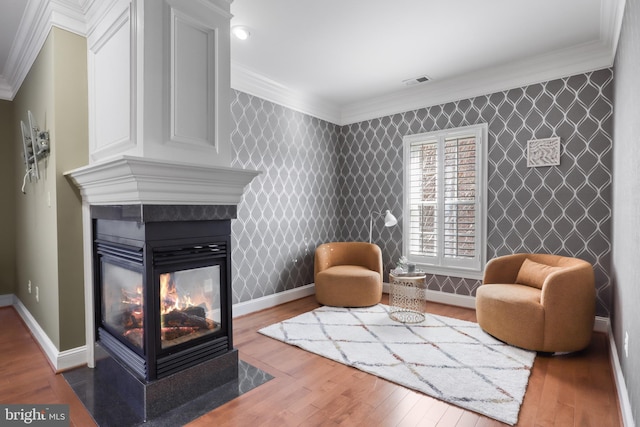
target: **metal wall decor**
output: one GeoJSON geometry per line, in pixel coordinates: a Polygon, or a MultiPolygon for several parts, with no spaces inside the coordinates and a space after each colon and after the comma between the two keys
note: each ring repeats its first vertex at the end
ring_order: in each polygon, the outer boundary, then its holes
{"type": "Polygon", "coordinates": [[[23,149],[23,158],[25,165],[25,173],[21,189],[22,193],[26,195],[25,188],[27,177],[31,183],[32,178],[37,182],[40,178],[38,162],[49,155],[50,150],[49,131],[41,131],[37,124],[31,111],[28,111],[28,126],[21,120],[21,125],[23,149]]]}

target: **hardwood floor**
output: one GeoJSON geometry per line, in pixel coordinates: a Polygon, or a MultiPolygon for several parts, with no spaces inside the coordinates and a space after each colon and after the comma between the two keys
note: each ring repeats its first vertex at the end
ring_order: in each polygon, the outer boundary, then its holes
{"type": "Polygon", "coordinates": [[[61,374],[56,375],[44,354],[14,309],[10,307],[0,308],[0,365],[0,404],[70,404],[70,410],[71,426],[83,427],[95,425],[92,418],[61,374]]]}
{"type": "MultiPolygon", "coordinates": [[[[273,375],[274,379],[190,423],[190,427],[213,426],[434,426],[481,427],[506,425],[494,420],[440,401],[354,369],[258,334],[257,329],[319,307],[312,296],[234,319],[234,344],[238,348],[241,359],[273,375]]],[[[595,332],[590,347],[579,353],[564,356],[536,357],[517,425],[538,427],[551,426],[620,426],[619,405],[609,361],[607,336],[595,332]]],[[[2,308],[0,314],[0,403],[70,403],[71,425],[84,427],[95,425],[88,413],[62,377],[53,373],[40,349],[12,308],[2,308]]],[[[428,303],[428,312],[471,321],[476,321],[474,310],[432,303],[428,303]]]]}

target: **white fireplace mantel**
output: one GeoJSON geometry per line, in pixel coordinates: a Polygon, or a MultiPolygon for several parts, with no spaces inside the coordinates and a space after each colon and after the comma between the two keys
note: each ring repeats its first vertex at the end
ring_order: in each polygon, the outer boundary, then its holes
{"type": "Polygon", "coordinates": [[[261,172],[229,167],[209,166],[122,155],[114,159],[85,166],[66,173],[80,189],[83,201],[90,205],[152,204],[172,205],[237,205],[241,200],[245,187],[261,172]]]}
{"type": "Polygon", "coordinates": [[[248,185],[261,172],[236,168],[186,163],[122,155],[112,159],[92,164],[64,173],[80,190],[83,201],[83,217],[84,275],[86,338],[86,360],[89,367],[95,367],[96,338],[95,334],[93,272],[93,250],[91,206],[102,205],[236,205],[241,201],[243,193],[248,185]]]}

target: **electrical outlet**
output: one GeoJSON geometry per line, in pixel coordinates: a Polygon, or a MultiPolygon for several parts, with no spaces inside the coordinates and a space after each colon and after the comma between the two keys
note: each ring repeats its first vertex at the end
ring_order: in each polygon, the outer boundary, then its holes
{"type": "Polygon", "coordinates": [[[625,353],[625,357],[628,358],[629,356],[628,350],[629,344],[629,336],[627,331],[625,331],[624,348],[625,353]]]}
{"type": "Polygon", "coordinates": [[[35,286],[35,298],[38,303],[39,301],[39,287],[37,286],[35,286]]]}
{"type": "Polygon", "coordinates": [[[29,279],[28,284],[28,292],[30,293],[32,292],[31,287],[31,282],[29,279]]]}

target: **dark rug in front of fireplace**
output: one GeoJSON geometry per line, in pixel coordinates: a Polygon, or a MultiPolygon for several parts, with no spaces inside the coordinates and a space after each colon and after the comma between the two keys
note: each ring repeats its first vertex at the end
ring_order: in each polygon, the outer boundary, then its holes
{"type": "Polygon", "coordinates": [[[185,404],[167,412],[156,418],[145,422],[129,408],[128,404],[124,401],[106,385],[94,369],[85,367],[76,369],[63,373],[64,378],[78,396],[97,424],[102,427],[131,427],[135,426],[164,427],[172,427],[184,425],[272,379],[271,375],[239,359],[238,372],[238,379],[225,384],[214,389],[185,404]]]}

